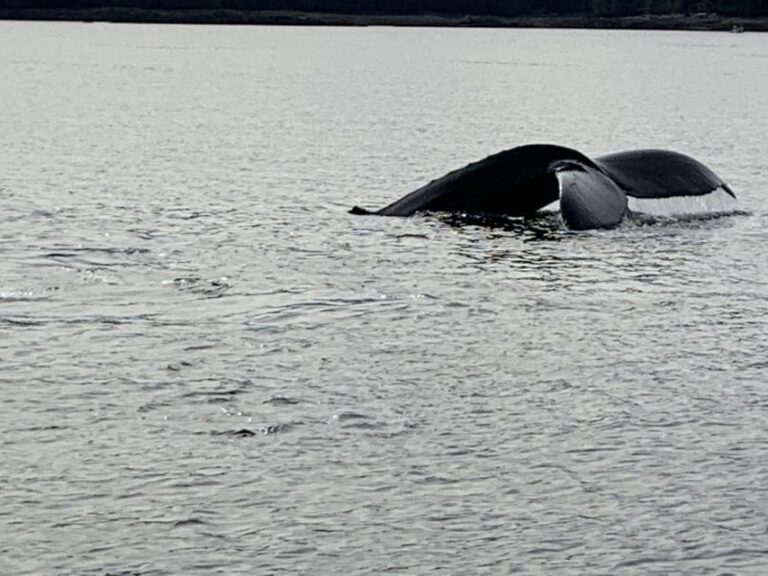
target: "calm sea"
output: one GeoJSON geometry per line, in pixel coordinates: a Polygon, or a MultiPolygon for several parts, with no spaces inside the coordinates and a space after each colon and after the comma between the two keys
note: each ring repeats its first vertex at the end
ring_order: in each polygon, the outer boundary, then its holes
{"type": "Polygon", "coordinates": [[[455,29],[210,27],[0,22],[0,572],[4,575],[415,574],[668,575],[764,575],[768,562],[768,35],[719,33],[455,29]],[[442,173],[510,146],[549,141],[597,154],[642,147],[670,148],[698,157],[729,182],[739,196],[738,210],[716,218],[663,217],[635,220],[611,231],[568,233],[554,222],[491,228],[426,216],[403,219],[353,217],[345,211],[354,204],[378,208],[442,173]]]}

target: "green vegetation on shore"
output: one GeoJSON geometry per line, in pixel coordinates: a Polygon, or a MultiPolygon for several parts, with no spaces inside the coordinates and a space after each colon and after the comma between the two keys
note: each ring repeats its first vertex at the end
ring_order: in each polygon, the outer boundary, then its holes
{"type": "Polygon", "coordinates": [[[0,0],[0,19],[103,20],[123,22],[147,22],[342,25],[483,26],[682,29],[725,30],[729,29],[768,30],[768,0],[0,0]]]}

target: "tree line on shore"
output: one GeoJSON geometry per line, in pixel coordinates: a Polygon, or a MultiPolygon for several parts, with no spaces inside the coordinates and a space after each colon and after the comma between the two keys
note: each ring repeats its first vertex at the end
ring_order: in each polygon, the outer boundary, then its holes
{"type": "Polygon", "coordinates": [[[585,16],[609,17],[676,14],[693,16],[711,14],[747,17],[768,16],[768,0],[0,0],[0,8],[37,9],[130,8],[150,10],[219,10],[316,12],[358,14],[402,14],[487,15],[508,17],[521,16],[585,16]]]}

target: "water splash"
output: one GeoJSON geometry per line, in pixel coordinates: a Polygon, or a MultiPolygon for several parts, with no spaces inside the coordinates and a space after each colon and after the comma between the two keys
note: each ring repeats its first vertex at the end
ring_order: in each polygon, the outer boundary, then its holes
{"type": "Polygon", "coordinates": [[[698,196],[686,196],[666,198],[640,198],[628,197],[628,208],[631,212],[650,216],[667,217],[699,215],[732,214],[737,210],[737,200],[720,188],[709,194],[698,196]]]}

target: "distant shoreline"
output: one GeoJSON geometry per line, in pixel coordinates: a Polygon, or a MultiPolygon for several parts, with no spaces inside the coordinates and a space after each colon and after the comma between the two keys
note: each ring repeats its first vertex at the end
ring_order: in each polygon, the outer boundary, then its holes
{"type": "Polygon", "coordinates": [[[666,15],[615,17],[599,17],[588,15],[558,16],[524,16],[514,17],[429,14],[402,15],[392,14],[345,14],[274,11],[200,10],[163,10],[127,8],[43,9],[0,8],[0,20],[67,21],[133,23],[187,24],[256,25],[351,26],[451,27],[500,28],[564,28],[640,30],[737,31],[768,32],[768,18],[727,17],[713,14],[688,16],[684,15],[666,15]]]}

